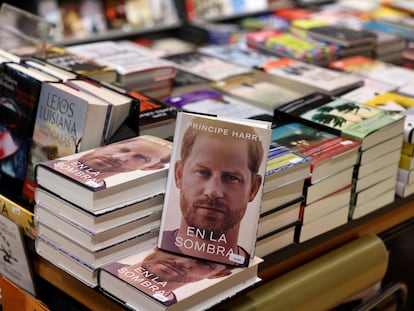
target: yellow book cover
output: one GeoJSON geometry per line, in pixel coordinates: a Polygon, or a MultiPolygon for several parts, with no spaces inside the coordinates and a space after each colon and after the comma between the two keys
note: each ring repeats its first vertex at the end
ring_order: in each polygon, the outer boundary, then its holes
{"type": "Polygon", "coordinates": [[[364,102],[364,104],[382,109],[388,111],[399,111],[405,115],[404,132],[404,141],[410,143],[414,143],[413,129],[414,131],[414,99],[410,97],[403,95],[391,92],[386,92],[376,96],[370,100],[364,102]]]}
{"type": "Polygon", "coordinates": [[[16,203],[5,196],[0,194],[0,199],[1,213],[8,218],[13,220],[17,222],[22,228],[24,234],[31,238],[35,239],[36,235],[36,231],[34,221],[34,213],[29,210],[21,205],[16,203]]]}

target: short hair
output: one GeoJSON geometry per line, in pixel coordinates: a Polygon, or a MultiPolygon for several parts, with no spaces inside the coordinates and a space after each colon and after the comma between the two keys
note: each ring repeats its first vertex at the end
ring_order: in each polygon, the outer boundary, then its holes
{"type": "MultiPolygon", "coordinates": [[[[196,138],[201,135],[212,137],[223,137],[223,135],[203,130],[198,127],[189,126],[183,135],[180,155],[182,162],[185,163],[191,152],[196,138]]],[[[264,152],[261,141],[257,140],[246,140],[248,147],[248,166],[250,171],[255,175],[258,171],[262,161],[264,152]]],[[[231,122],[226,123],[226,129],[252,134],[250,135],[258,135],[256,131],[253,127],[242,124],[231,122]]],[[[194,117],[191,121],[193,123],[199,123],[208,126],[219,127],[223,127],[223,123],[218,120],[198,117],[194,117]]],[[[230,135],[225,137],[233,138],[230,135]]]]}

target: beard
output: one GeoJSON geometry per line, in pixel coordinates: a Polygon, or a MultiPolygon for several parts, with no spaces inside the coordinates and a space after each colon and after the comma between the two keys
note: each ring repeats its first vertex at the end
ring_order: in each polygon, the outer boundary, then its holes
{"type": "Polygon", "coordinates": [[[212,233],[214,238],[219,238],[222,234],[227,232],[239,224],[244,215],[245,210],[243,207],[236,210],[231,210],[221,199],[199,199],[192,202],[184,195],[183,191],[180,192],[180,205],[182,214],[187,225],[193,227],[210,232],[212,233]],[[211,212],[206,212],[203,207],[214,210],[211,212]]]}

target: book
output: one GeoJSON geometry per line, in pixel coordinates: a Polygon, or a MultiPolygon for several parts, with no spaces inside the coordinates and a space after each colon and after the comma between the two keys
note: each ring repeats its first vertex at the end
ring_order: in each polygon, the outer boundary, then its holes
{"type": "Polygon", "coordinates": [[[79,55],[69,52],[65,47],[61,46],[52,45],[47,47],[43,59],[47,62],[75,73],[75,74],[92,78],[99,81],[103,81],[109,83],[115,83],[117,79],[117,73],[115,69],[99,63],[89,58],[82,57],[79,55]]]}
{"type": "Polygon", "coordinates": [[[86,151],[40,163],[36,166],[35,179],[38,185],[67,200],[90,211],[96,211],[110,207],[124,205],[152,195],[164,192],[172,145],[169,141],[153,136],[138,136],[86,151]]]}
{"type": "Polygon", "coordinates": [[[22,229],[23,233],[28,237],[35,240],[36,235],[36,231],[34,218],[34,214],[31,206],[24,205],[16,202],[4,195],[0,194],[0,204],[1,214],[6,217],[14,221],[19,224],[22,229]]]}
{"type": "Polygon", "coordinates": [[[414,170],[407,170],[402,168],[398,168],[397,173],[397,180],[406,184],[409,184],[414,183],[414,170]]]}
{"type": "MultiPolygon", "coordinates": [[[[324,197],[309,204],[305,205],[301,211],[301,218],[302,224],[305,224],[314,221],[328,213],[335,211],[338,207],[347,205],[349,207],[351,200],[352,188],[351,184],[331,193],[324,197]]],[[[299,213],[298,216],[299,219],[299,213]]]]}
{"type": "Polygon", "coordinates": [[[185,72],[188,72],[202,78],[206,79],[211,82],[213,81],[217,81],[234,76],[242,74],[247,74],[252,72],[251,69],[232,63],[195,51],[180,53],[164,56],[163,58],[175,63],[177,68],[185,72]]]}
{"type": "Polygon", "coordinates": [[[197,90],[179,93],[164,99],[165,102],[176,107],[177,109],[188,112],[212,115],[225,116],[231,116],[241,118],[258,118],[261,116],[265,117],[267,115],[270,120],[273,113],[266,109],[257,106],[247,101],[219,91],[205,88],[202,88],[197,90]]]}
{"type": "Polygon", "coordinates": [[[36,210],[36,205],[43,206],[55,214],[76,224],[80,227],[84,228],[91,232],[98,232],[110,229],[143,217],[156,212],[161,212],[164,198],[164,194],[160,194],[148,197],[126,205],[113,207],[95,212],[90,212],[79,206],[73,205],[71,202],[64,200],[57,196],[41,188],[36,188],[36,202],[34,207],[36,210]]]}
{"type": "Polygon", "coordinates": [[[353,180],[354,188],[354,192],[357,193],[367,188],[368,188],[376,183],[380,180],[391,177],[397,178],[396,177],[399,168],[398,166],[399,162],[397,160],[396,162],[392,162],[389,164],[384,165],[386,166],[381,166],[371,172],[365,176],[362,177],[354,176],[354,182],[353,180]]]}
{"type": "Polygon", "coordinates": [[[232,295],[255,284],[259,279],[257,275],[257,267],[262,260],[257,257],[253,259],[248,267],[229,267],[223,264],[189,257],[164,251],[157,248],[150,248],[104,266],[99,269],[98,276],[98,285],[100,290],[126,306],[142,310],[197,310],[209,308],[232,295]],[[176,265],[182,268],[177,270],[176,265]]]}
{"type": "Polygon", "coordinates": [[[377,35],[373,32],[367,30],[361,29],[357,30],[340,25],[321,25],[323,26],[312,27],[306,30],[306,33],[313,38],[332,43],[342,46],[346,47],[350,47],[362,45],[368,45],[375,46],[377,39],[377,35]]]}
{"type": "Polygon", "coordinates": [[[276,208],[284,205],[289,204],[293,201],[300,200],[304,200],[303,193],[304,189],[305,179],[298,179],[286,184],[282,185],[267,192],[264,192],[262,198],[262,203],[261,212],[263,213],[276,208]]]}
{"type": "Polygon", "coordinates": [[[129,221],[114,227],[97,231],[93,231],[78,224],[60,214],[55,213],[46,207],[36,204],[35,207],[35,218],[37,222],[37,228],[38,234],[49,235],[44,233],[48,228],[57,232],[64,237],[74,240],[79,245],[93,252],[104,249],[134,238],[138,236],[143,236],[148,233],[159,228],[161,212],[148,213],[140,218],[129,221]]]}
{"type": "Polygon", "coordinates": [[[390,63],[364,56],[356,56],[348,57],[338,60],[330,62],[328,67],[338,70],[358,75],[362,77],[366,77],[396,86],[398,90],[402,89],[409,94],[414,94],[414,92],[410,91],[409,87],[414,79],[414,73],[410,69],[390,63]]]}
{"type": "Polygon", "coordinates": [[[272,231],[271,233],[258,238],[256,245],[256,254],[263,257],[269,255],[282,249],[295,243],[294,240],[295,234],[295,230],[297,223],[272,231]]]}
{"type": "Polygon", "coordinates": [[[117,82],[120,86],[127,88],[132,88],[142,82],[146,83],[153,81],[165,80],[174,78],[176,71],[175,64],[162,58],[158,58],[142,52],[142,49],[130,40],[122,40],[116,41],[107,40],[91,43],[82,43],[66,47],[70,52],[80,56],[92,59],[99,63],[103,64],[116,70],[118,75],[117,82]]]}
{"type": "Polygon", "coordinates": [[[2,276],[7,278],[26,291],[33,295],[37,293],[35,285],[31,262],[29,259],[28,253],[21,228],[16,222],[3,215],[0,215],[0,248],[2,252],[0,263],[0,273],[2,276]]]}
{"type": "Polygon", "coordinates": [[[386,140],[368,149],[364,150],[360,155],[358,162],[359,165],[363,165],[368,163],[374,160],[379,157],[384,156],[389,152],[391,152],[399,148],[401,148],[401,146],[403,142],[403,134],[401,134],[386,140]]]}
{"type": "Polygon", "coordinates": [[[93,249],[78,243],[76,237],[69,237],[60,231],[50,228],[49,223],[39,222],[39,237],[47,240],[70,253],[71,253],[86,263],[97,268],[114,260],[120,258],[144,248],[156,245],[158,233],[159,233],[158,229],[149,230],[126,239],[99,249],[93,249]]]}
{"type": "Polygon", "coordinates": [[[373,172],[379,167],[383,166],[384,167],[392,163],[396,163],[400,157],[401,155],[401,147],[397,147],[396,149],[390,150],[387,153],[376,158],[367,163],[358,166],[356,174],[357,174],[358,178],[364,177],[373,172]]]}
{"type": "Polygon", "coordinates": [[[345,168],[356,165],[359,154],[359,149],[360,143],[356,141],[339,136],[299,122],[292,122],[280,126],[274,127],[272,131],[272,141],[279,143],[297,151],[311,158],[312,157],[310,182],[315,183],[327,176],[335,174],[345,168]]]}
{"type": "Polygon", "coordinates": [[[241,75],[210,83],[210,86],[218,90],[248,101],[259,107],[266,110],[271,114],[273,114],[273,110],[280,105],[301,97],[307,94],[306,92],[302,92],[298,90],[281,86],[275,83],[270,82],[266,77],[262,78],[257,75],[241,75]],[[279,94],[276,98],[274,94],[279,94]]]}
{"type": "Polygon", "coordinates": [[[398,197],[403,198],[407,197],[413,194],[414,192],[414,183],[407,184],[403,182],[397,180],[396,184],[396,188],[395,193],[398,197]]]}
{"type": "Polygon", "coordinates": [[[325,214],[316,220],[313,221],[306,224],[302,224],[296,227],[298,229],[295,233],[295,239],[294,239],[296,243],[302,243],[318,236],[334,229],[347,223],[348,222],[349,204],[346,204],[329,213],[325,214]]]}
{"type": "Polygon", "coordinates": [[[267,63],[264,68],[264,71],[269,74],[272,80],[281,85],[293,88],[300,88],[302,87],[310,91],[317,91],[332,95],[336,95],[360,86],[364,83],[361,77],[347,73],[338,71],[325,67],[315,65],[292,59],[284,58],[279,59],[279,60],[267,63]]]}
{"type": "Polygon", "coordinates": [[[272,142],[269,150],[264,181],[263,190],[264,194],[291,182],[298,180],[303,180],[309,178],[311,171],[311,163],[312,159],[285,146],[272,142]]]}
{"type": "Polygon", "coordinates": [[[404,135],[404,141],[410,143],[414,143],[414,136],[413,134],[414,126],[413,122],[414,118],[414,98],[393,92],[385,92],[363,102],[367,105],[372,106],[388,111],[393,111],[400,112],[405,114],[404,135]]]}
{"type": "Polygon", "coordinates": [[[197,49],[200,52],[214,57],[219,58],[225,61],[231,62],[241,66],[254,69],[258,69],[263,68],[264,64],[270,61],[278,59],[276,55],[260,51],[253,49],[241,44],[210,44],[208,45],[202,46],[197,49]]]}
{"type": "Polygon", "coordinates": [[[164,250],[232,265],[246,266],[253,255],[260,209],[260,204],[271,134],[270,122],[256,120],[225,117],[216,117],[179,112],[177,118],[171,164],[167,182],[158,246],[164,250]]]}
{"type": "Polygon", "coordinates": [[[63,81],[70,79],[76,78],[78,76],[77,74],[73,72],[60,67],[51,63],[46,62],[45,60],[34,58],[22,58],[21,62],[29,66],[36,68],[53,76],[63,81]]]}
{"type": "Polygon", "coordinates": [[[305,199],[305,204],[308,205],[334,192],[347,186],[352,184],[352,180],[355,167],[351,166],[340,171],[333,175],[330,175],[313,184],[309,184],[305,185],[304,193],[305,199]]]}
{"type": "Polygon", "coordinates": [[[280,228],[290,225],[299,221],[299,212],[302,201],[300,200],[294,200],[289,204],[275,208],[267,212],[261,213],[259,220],[258,231],[257,235],[258,239],[280,228]]]}
{"type": "Polygon", "coordinates": [[[399,167],[405,169],[409,170],[414,168],[414,157],[408,156],[404,154],[401,154],[400,156],[399,167]]]}
{"type": "Polygon", "coordinates": [[[129,95],[139,100],[140,104],[138,109],[127,118],[126,123],[141,135],[151,135],[163,138],[168,138],[173,136],[175,126],[175,122],[178,108],[173,105],[168,104],[166,101],[157,99],[136,91],[128,91],[129,95]]]}
{"type": "Polygon", "coordinates": [[[281,106],[275,110],[275,124],[281,124],[294,121],[299,121],[311,125],[347,138],[355,140],[360,142],[362,151],[392,137],[394,137],[402,133],[405,120],[404,116],[398,112],[391,112],[370,106],[353,102],[345,99],[334,97],[321,93],[316,92],[281,106]]]}
{"type": "Polygon", "coordinates": [[[22,64],[10,62],[0,64],[1,77],[0,78],[0,94],[2,98],[0,105],[0,133],[1,143],[0,172],[0,192],[15,201],[20,201],[23,197],[23,184],[26,173],[26,169],[29,162],[29,155],[32,142],[32,138],[40,93],[43,81],[56,81],[57,79],[42,72],[22,64]]]}

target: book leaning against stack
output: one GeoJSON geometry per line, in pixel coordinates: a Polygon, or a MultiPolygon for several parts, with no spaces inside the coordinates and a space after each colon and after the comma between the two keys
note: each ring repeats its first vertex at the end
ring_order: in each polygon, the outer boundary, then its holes
{"type": "Polygon", "coordinates": [[[37,223],[38,236],[35,243],[38,254],[91,287],[97,287],[97,269],[104,264],[135,251],[156,244],[160,223],[161,211],[171,150],[171,142],[154,136],[145,135],[135,137],[41,163],[36,166],[35,175],[38,186],[36,193],[35,216],[37,223]]]}

